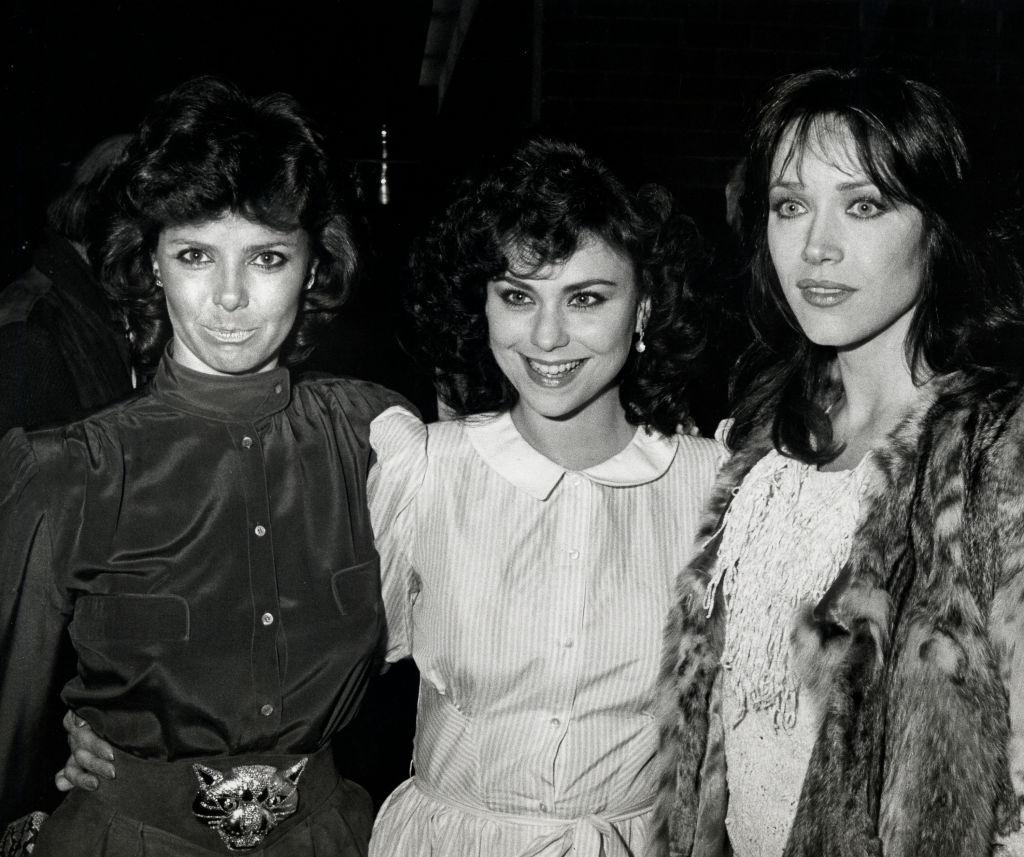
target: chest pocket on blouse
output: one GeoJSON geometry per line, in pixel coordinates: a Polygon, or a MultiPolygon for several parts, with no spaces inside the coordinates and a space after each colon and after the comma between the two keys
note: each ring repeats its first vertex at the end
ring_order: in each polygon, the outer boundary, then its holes
{"type": "Polygon", "coordinates": [[[375,557],[359,564],[334,572],[331,581],[334,598],[341,615],[350,621],[373,620],[379,617],[382,612],[381,589],[379,566],[379,557],[375,557]]]}
{"type": "Polygon", "coordinates": [[[73,639],[83,642],[114,641],[155,642],[184,642],[189,640],[190,631],[188,602],[183,598],[175,595],[120,594],[83,596],[77,600],[70,629],[73,639]]]}

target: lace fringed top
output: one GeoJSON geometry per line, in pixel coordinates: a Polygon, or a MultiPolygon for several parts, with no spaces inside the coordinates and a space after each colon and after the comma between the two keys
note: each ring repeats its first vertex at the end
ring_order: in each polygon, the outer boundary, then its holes
{"type": "Polygon", "coordinates": [[[739,487],[725,519],[716,572],[708,589],[721,588],[726,612],[726,634],[723,661],[723,697],[729,789],[728,832],[737,857],[768,857],[782,854],[814,741],[818,717],[802,697],[788,642],[798,607],[819,600],[844,564],[870,488],[870,455],[853,470],[826,472],[772,451],[756,464],[739,487]]]}

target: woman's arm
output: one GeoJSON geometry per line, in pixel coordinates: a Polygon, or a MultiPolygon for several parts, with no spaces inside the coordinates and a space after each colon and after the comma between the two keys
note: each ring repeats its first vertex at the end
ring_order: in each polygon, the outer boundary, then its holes
{"type": "MultiPolygon", "coordinates": [[[[996,476],[999,485],[994,532],[998,535],[999,578],[989,619],[989,634],[1007,694],[1009,719],[1008,758],[1011,781],[1019,803],[1024,797],[1024,468],[1024,432],[1018,431],[1007,445],[1009,460],[999,465],[996,476]]],[[[997,837],[997,842],[1004,850],[996,853],[1024,857],[1024,826],[1018,830],[1005,832],[997,837]]]]}
{"type": "Polygon", "coordinates": [[[16,428],[0,442],[0,772],[0,826],[32,811],[47,808],[56,801],[49,772],[58,761],[55,729],[62,708],[59,696],[67,667],[60,661],[65,638],[66,612],[53,578],[58,561],[51,538],[48,514],[49,493],[31,445],[22,430],[16,428]]]}
{"type": "Polygon", "coordinates": [[[390,663],[412,655],[411,612],[414,583],[413,565],[410,556],[415,537],[413,517],[410,507],[423,481],[426,469],[427,429],[418,417],[403,407],[392,407],[371,422],[370,440],[376,459],[368,477],[367,491],[376,548],[380,556],[382,592],[387,622],[387,638],[386,657],[390,663]]]}

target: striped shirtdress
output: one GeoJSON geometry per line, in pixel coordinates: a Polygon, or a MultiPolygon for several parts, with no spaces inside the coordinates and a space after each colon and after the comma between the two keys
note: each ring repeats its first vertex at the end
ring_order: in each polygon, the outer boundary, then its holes
{"type": "Polygon", "coordinates": [[[388,660],[413,656],[421,673],[413,776],[392,793],[377,819],[370,855],[405,857],[413,855],[540,857],[567,854],[618,857],[643,854],[656,786],[651,766],[658,735],[652,708],[666,615],[676,574],[691,553],[701,510],[724,452],[716,442],[686,435],[668,437],[638,429],[629,446],[608,461],[580,472],[567,471],[533,449],[518,432],[508,414],[424,426],[406,410],[394,406],[372,422],[370,440],[378,459],[369,481],[370,505],[381,563],[388,624],[388,660]]]}

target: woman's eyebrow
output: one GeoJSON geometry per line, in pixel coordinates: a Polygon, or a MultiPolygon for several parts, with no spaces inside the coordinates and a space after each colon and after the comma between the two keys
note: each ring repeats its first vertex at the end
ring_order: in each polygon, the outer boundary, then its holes
{"type": "Polygon", "coordinates": [[[283,239],[274,241],[264,242],[244,247],[242,252],[250,253],[279,248],[294,249],[297,245],[296,240],[283,239]]]}
{"type": "MultiPolygon", "coordinates": [[[[859,179],[852,181],[839,183],[835,185],[835,189],[841,192],[875,187],[875,184],[869,179],[859,179]]],[[[780,180],[772,183],[768,191],[776,189],[790,190],[801,189],[805,187],[804,183],[798,180],[780,180]]]]}
{"type": "Polygon", "coordinates": [[[843,191],[858,190],[866,188],[871,188],[875,187],[875,183],[867,179],[866,179],[842,183],[836,186],[836,190],[843,191]]]}
{"type": "MultiPolygon", "coordinates": [[[[279,248],[294,249],[297,245],[297,241],[290,239],[283,239],[266,242],[261,242],[257,244],[247,245],[242,248],[243,253],[250,253],[279,248]]],[[[167,239],[166,244],[176,246],[189,246],[206,250],[215,248],[217,244],[182,236],[184,237],[167,239]]]]}
{"type": "MultiPolygon", "coordinates": [[[[562,289],[563,292],[599,285],[603,285],[617,288],[620,284],[616,281],[603,278],[588,278],[581,280],[566,284],[562,289]]],[[[495,281],[504,281],[525,289],[532,290],[535,288],[530,281],[522,280],[510,274],[506,273],[498,277],[495,281]]]]}

